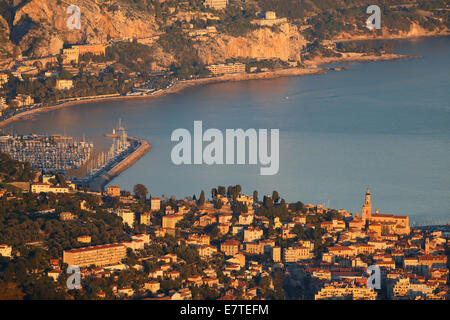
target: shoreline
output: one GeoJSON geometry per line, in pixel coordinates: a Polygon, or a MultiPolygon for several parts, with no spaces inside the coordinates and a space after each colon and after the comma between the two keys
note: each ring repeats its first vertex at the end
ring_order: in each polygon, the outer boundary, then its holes
{"type": "Polygon", "coordinates": [[[407,41],[425,39],[436,37],[445,37],[450,36],[450,31],[442,31],[437,33],[429,32],[431,33],[425,33],[417,35],[400,35],[382,36],[368,37],[363,35],[359,36],[354,36],[351,38],[337,38],[329,41],[336,42],[340,42],[363,41],[386,40],[409,40],[407,41]]]}
{"type": "MultiPolygon", "coordinates": [[[[144,99],[160,97],[170,94],[179,93],[191,87],[199,86],[208,84],[238,81],[272,79],[283,77],[289,77],[311,75],[318,75],[326,73],[331,68],[321,67],[323,65],[333,63],[364,62],[371,62],[388,61],[412,58],[418,56],[393,54],[375,55],[368,55],[357,53],[344,53],[342,57],[324,58],[323,57],[311,60],[304,64],[307,67],[297,67],[257,73],[230,74],[214,77],[185,80],[178,81],[171,87],[163,89],[152,95],[134,96],[123,96],[117,95],[98,97],[94,97],[82,100],[69,101],[25,111],[14,115],[4,120],[0,121],[0,128],[17,121],[32,120],[34,120],[33,115],[52,111],[76,105],[94,103],[105,101],[111,101],[133,99],[144,99]]],[[[88,184],[89,190],[102,191],[106,185],[121,173],[130,167],[146,154],[151,149],[151,145],[147,141],[134,137],[129,137],[129,139],[137,141],[139,145],[134,151],[109,170],[93,179],[88,184]]]]}
{"type": "Polygon", "coordinates": [[[155,94],[138,96],[125,96],[119,95],[104,97],[95,97],[83,100],[77,100],[64,102],[21,112],[1,121],[0,122],[0,129],[14,122],[28,120],[34,120],[31,116],[56,110],[76,105],[110,101],[144,99],[149,99],[164,96],[168,94],[179,93],[188,88],[203,85],[216,83],[240,81],[255,80],[274,79],[282,77],[290,77],[310,75],[318,75],[326,73],[330,69],[320,67],[320,66],[331,63],[364,62],[374,62],[398,60],[412,58],[416,58],[419,56],[392,54],[385,54],[380,56],[355,53],[344,53],[343,57],[325,58],[320,58],[308,61],[304,64],[308,67],[296,67],[256,73],[231,74],[214,77],[184,80],[177,81],[173,86],[161,90],[155,94]]]}

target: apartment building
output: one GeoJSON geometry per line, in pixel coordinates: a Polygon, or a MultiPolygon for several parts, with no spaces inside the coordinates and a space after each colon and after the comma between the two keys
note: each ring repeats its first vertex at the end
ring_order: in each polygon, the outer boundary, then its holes
{"type": "Polygon", "coordinates": [[[68,64],[73,63],[71,62],[78,63],[79,61],[79,50],[76,48],[70,48],[66,49],[63,49],[61,57],[62,59],[63,64],[68,64]]]}
{"type": "Polygon", "coordinates": [[[31,185],[31,192],[34,193],[39,193],[43,192],[46,193],[50,192],[55,193],[67,193],[70,191],[68,187],[52,186],[51,184],[45,183],[35,183],[31,185]]]}
{"type": "Polygon", "coordinates": [[[55,88],[58,90],[68,90],[72,88],[73,86],[73,81],[71,80],[58,79],[57,81],[56,79],[56,84],[55,88]]]}
{"type": "Polygon", "coordinates": [[[151,211],[159,211],[161,207],[161,202],[160,198],[158,198],[154,197],[156,198],[151,198],[150,203],[151,211]]]}
{"type": "Polygon", "coordinates": [[[209,7],[213,9],[220,10],[225,9],[228,3],[228,0],[205,0],[204,3],[205,7],[209,7]]]}
{"type": "Polygon", "coordinates": [[[121,191],[119,186],[109,186],[106,188],[107,190],[106,194],[111,197],[116,197],[120,196],[120,191],[121,191]]]}
{"type": "Polygon", "coordinates": [[[186,239],[186,244],[191,245],[209,245],[210,243],[210,236],[205,234],[200,235],[196,234],[189,234],[187,241],[186,239]]]}
{"type": "Polygon", "coordinates": [[[162,217],[162,227],[165,228],[175,228],[176,224],[183,219],[184,215],[172,214],[170,215],[166,215],[162,217]]]}
{"type": "Polygon", "coordinates": [[[369,288],[365,287],[360,287],[352,285],[332,284],[331,285],[327,285],[322,288],[315,296],[315,300],[329,300],[331,299],[335,300],[340,299],[345,299],[350,296],[352,300],[375,300],[378,294],[373,290],[369,288]]]}
{"type": "Polygon", "coordinates": [[[284,262],[286,263],[297,262],[302,260],[309,259],[311,258],[311,254],[309,248],[305,247],[298,246],[296,247],[289,247],[284,249],[284,262]]]}
{"type": "Polygon", "coordinates": [[[145,225],[151,225],[151,216],[152,216],[150,212],[148,212],[140,214],[140,224],[145,225]]]}
{"type": "Polygon", "coordinates": [[[121,262],[126,256],[127,248],[122,244],[107,244],[103,245],[83,248],[67,250],[63,251],[63,262],[69,265],[75,265],[80,267],[84,267],[92,265],[99,266],[103,266],[116,264],[121,262]]]}
{"type": "Polygon", "coordinates": [[[354,249],[350,247],[339,246],[335,247],[332,247],[328,248],[329,253],[330,253],[335,256],[344,257],[354,256],[355,254],[355,249],[354,249]]]}
{"type": "Polygon", "coordinates": [[[121,209],[116,209],[114,212],[116,215],[122,218],[124,224],[128,225],[129,227],[133,227],[134,222],[135,218],[135,213],[128,209],[123,209],[119,208],[121,209]]]}
{"type": "Polygon", "coordinates": [[[227,240],[221,244],[220,249],[223,252],[227,255],[234,255],[238,253],[239,252],[240,242],[235,240],[227,240]]]}
{"type": "Polygon", "coordinates": [[[241,73],[245,73],[245,69],[246,65],[242,63],[229,63],[227,64],[216,64],[210,65],[206,67],[213,75],[226,74],[241,73]]]}
{"type": "Polygon", "coordinates": [[[263,230],[262,230],[258,228],[249,228],[245,230],[244,231],[244,242],[250,242],[261,239],[263,235],[263,230]]]}
{"type": "Polygon", "coordinates": [[[197,250],[201,258],[208,258],[212,256],[213,254],[217,252],[217,248],[215,246],[209,245],[202,245],[197,247],[197,250]]]}
{"type": "Polygon", "coordinates": [[[262,243],[258,242],[251,242],[245,244],[245,252],[249,254],[252,254],[259,255],[264,253],[264,246],[262,243]]]}

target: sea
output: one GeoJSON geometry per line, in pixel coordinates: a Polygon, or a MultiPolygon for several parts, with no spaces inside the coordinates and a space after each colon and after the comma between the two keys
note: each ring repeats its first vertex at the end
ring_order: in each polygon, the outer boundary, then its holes
{"type": "Polygon", "coordinates": [[[332,66],[348,66],[349,70],[331,71],[319,75],[209,84],[187,89],[178,93],[155,98],[122,100],[81,104],[34,116],[36,120],[13,123],[4,129],[4,133],[27,134],[64,134],[93,141],[97,150],[107,150],[113,141],[104,134],[110,133],[120,120],[130,135],[147,140],[152,146],[151,151],[110,183],[130,191],[136,183],[145,184],[153,197],[192,197],[204,190],[208,198],[213,187],[240,184],[244,192],[250,195],[257,189],[261,198],[275,190],[288,202],[300,201],[337,209],[345,209],[353,213],[361,212],[366,187],[371,189],[373,207],[384,213],[409,215],[413,225],[450,223],[450,37],[408,40],[393,40],[395,52],[421,57],[394,61],[338,64],[332,66]],[[279,129],[279,172],[275,175],[260,175],[260,165],[175,165],[171,159],[171,152],[176,143],[171,141],[172,131],[183,127],[192,133],[195,120],[202,120],[203,129],[216,128],[225,133],[225,129],[279,129]]]}

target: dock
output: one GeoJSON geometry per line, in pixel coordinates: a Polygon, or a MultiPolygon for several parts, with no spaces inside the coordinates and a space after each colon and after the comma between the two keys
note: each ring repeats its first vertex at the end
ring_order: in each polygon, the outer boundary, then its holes
{"type": "Polygon", "coordinates": [[[134,150],[130,153],[118,163],[111,168],[105,171],[100,173],[91,179],[88,184],[89,189],[96,191],[103,191],[104,186],[115,177],[128,168],[136,162],[142,157],[151,149],[151,145],[147,141],[134,137],[127,136],[127,139],[134,145],[133,148],[134,150]]]}

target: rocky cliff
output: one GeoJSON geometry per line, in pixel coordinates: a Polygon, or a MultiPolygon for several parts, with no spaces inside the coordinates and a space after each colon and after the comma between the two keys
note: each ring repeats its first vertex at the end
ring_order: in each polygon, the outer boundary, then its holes
{"type": "Polygon", "coordinates": [[[226,35],[220,35],[209,41],[204,45],[198,46],[198,53],[203,62],[207,64],[232,58],[242,57],[247,58],[262,58],[267,59],[274,58],[278,58],[285,61],[289,60],[300,61],[300,52],[306,43],[304,38],[300,33],[297,27],[288,23],[283,23],[277,32],[269,28],[263,28],[255,30],[244,37],[233,37],[226,35]]]}
{"type": "MultiPolygon", "coordinates": [[[[139,11],[129,3],[120,1],[82,0],[65,1],[59,0],[27,0],[17,1],[13,5],[9,5],[8,12],[2,12],[3,19],[7,21],[7,29],[3,32],[8,35],[9,40],[20,47],[21,51],[30,56],[42,56],[59,53],[64,43],[94,43],[105,42],[110,39],[119,38],[150,37],[156,32],[157,25],[153,16],[145,12],[139,11]],[[71,16],[66,10],[71,5],[77,5],[81,10],[80,30],[76,29],[71,30],[67,26],[67,20],[71,16]]],[[[6,0],[3,0],[3,9],[5,5],[6,0]]]]}
{"type": "MultiPolygon", "coordinates": [[[[104,43],[111,39],[142,38],[147,38],[159,33],[160,28],[154,15],[148,10],[140,10],[135,3],[140,1],[122,0],[75,0],[71,1],[59,0],[0,0],[0,58],[5,51],[12,55],[21,52],[26,56],[35,57],[51,55],[59,53],[64,43],[104,43]],[[81,30],[67,28],[67,21],[70,15],[66,12],[69,5],[77,5],[81,10],[81,30]]],[[[199,42],[195,46],[202,62],[208,64],[232,58],[277,58],[285,61],[289,60],[300,61],[300,53],[307,42],[297,26],[289,23],[284,23],[274,28],[263,27],[252,31],[244,36],[236,37],[220,33],[199,42]]],[[[398,38],[439,34],[449,31],[438,29],[431,31],[425,29],[416,23],[412,23],[409,32],[393,33],[388,30],[384,29],[381,38],[398,38]]],[[[166,66],[174,61],[174,57],[167,52],[163,52],[162,48],[155,47],[155,60],[161,65],[166,66]]],[[[362,34],[341,33],[337,39],[365,39],[373,37],[369,31],[362,34]]]]}

